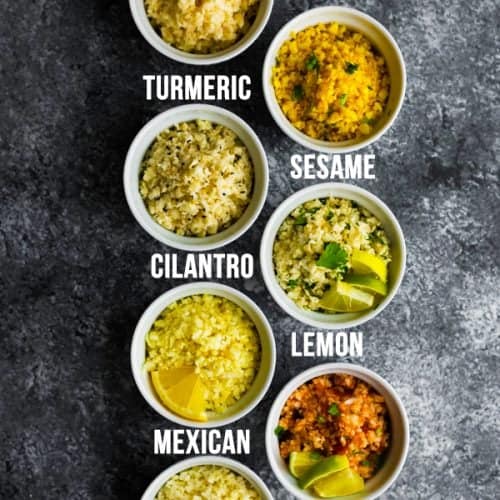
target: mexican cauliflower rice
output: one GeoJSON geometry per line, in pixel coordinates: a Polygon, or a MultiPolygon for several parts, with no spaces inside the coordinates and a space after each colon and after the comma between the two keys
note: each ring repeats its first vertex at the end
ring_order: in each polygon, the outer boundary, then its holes
{"type": "Polygon", "coordinates": [[[250,155],[246,147],[234,132],[227,127],[204,120],[197,120],[177,124],[165,130],[158,135],[146,153],[141,166],[139,190],[147,209],[155,221],[163,227],[180,235],[202,237],[215,234],[227,228],[242,216],[250,202],[253,189],[254,170],[250,155]]]}
{"type": "Polygon", "coordinates": [[[321,23],[292,34],[279,50],[272,75],[272,82],[277,100],[283,112],[294,127],[311,138],[334,142],[356,139],[370,134],[384,110],[390,92],[390,82],[388,70],[384,59],[365,36],[337,23],[321,23]]]}
{"type": "Polygon", "coordinates": [[[244,310],[231,301],[219,296],[205,294],[186,297],[171,304],[157,318],[146,337],[146,368],[148,372],[192,366],[206,390],[206,410],[222,413],[239,400],[251,387],[260,365],[261,349],[260,341],[256,326],[244,310]]]}
{"type": "Polygon", "coordinates": [[[185,52],[201,54],[208,54],[221,51],[233,45],[247,33],[254,21],[260,0],[145,0],[146,12],[152,25],[166,42],[185,52]]]}
{"type": "Polygon", "coordinates": [[[249,482],[246,478],[225,467],[210,465],[199,465],[183,471],[170,478],[160,490],[154,500],[260,500],[261,496],[249,482]]]}
{"type": "Polygon", "coordinates": [[[308,310],[324,312],[321,300],[325,293],[346,277],[352,268],[352,253],[358,251],[378,257],[385,267],[391,260],[391,252],[388,238],[380,222],[374,215],[351,200],[330,197],[308,201],[293,210],[283,222],[278,230],[273,247],[273,259],[276,276],[280,286],[299,307],[308,310]],[[330,255],[333,265],[322,263],[323,256],[331,247],[338,250],[337,254],[330,255]]]}

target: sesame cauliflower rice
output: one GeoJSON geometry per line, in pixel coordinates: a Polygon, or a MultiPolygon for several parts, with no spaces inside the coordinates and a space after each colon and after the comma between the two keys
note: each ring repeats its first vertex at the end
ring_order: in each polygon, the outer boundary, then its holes
{"type": "Polygon", "coordinates": [[[155,221],[163,227],[180,235],[202,237],[215,234],[229,227],[243,215],[251,200],[254,176],[253,165],[247,148],[234,132],[227,127],[204,120],[196,120],[177,124],[165,130],[158,135],[146,153],[141,166],[139,190],[147,209],[155,221]]]}
{"type": "Polygon", "coordinates": [[[330,289],[335,282],[340,281],[349,270],[349,258],[345,266],[332,269],[318,265],[318,260],[329,243],[337,243],[349,257],[354,250],[361,250],[377,256],[387,263],[391,262],[391,252],[388,238],[380,222],[374,215],[351,200],[330,197],[308,201],[292,211],[278,229],[273,248],[273,259],[276,276],[281,287],[296,304],[304,309],[323,312],[321,305],[321,299],[326,291],[330,289]]]}
{"type": "Polygon", "coordinates": [[[239,400],[250,389],[259,368],[261,353],[260,339],[255,325],[243,309],[231,301],[219,296],[205,294],[186,297],[171,304],[157,318],[146,337],[147,354],[146,359],[146,368],[149,373],[157,370],[193,366],[207,392],[206,396],[207,410],[222,413],[239,400]]]}
{"type": "Polygon", "coordinates": [[[247,33],[254,21],[260,0],[145,0],[145,6],[147,14],[152,25],[166,42],[183,51],[200,54],[209,54],[224,50],[234,44],[247,33]]]}
{"type": "Polygon", "coordinates": [[[199,465],[183,471],[170,478],[160,490],[154,500],[260,500],[261,496],[250,483],[248,480],[239,474],[225,467],[210,465],[199,465]]]}
{"type": "Polygon", "coordinates": [[[312,138],[333,142],[355,139],[371,134],[386,105],[390,89],[389,73],[384,59],[364,35],[337,23],[321,23],[292,34],[279,50],[272,75],[272,82],[277,100],[283,112],[294,127],[312,138]]]}

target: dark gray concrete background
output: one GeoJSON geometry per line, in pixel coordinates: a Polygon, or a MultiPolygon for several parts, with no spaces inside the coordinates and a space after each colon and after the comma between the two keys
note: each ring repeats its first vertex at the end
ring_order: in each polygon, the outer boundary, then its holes
{"type": "MultiPolygon", "coordinates": [[[[203,70],[178,64],[155,52],[138,33],[125,0],[23,1],[2,3],[0,18],[1,132],[0,235],[2,332],[0,339],[1,402],[0,407],[0,498],[13,499],[137,499],[157,473],[180,458],[153,456],[153,429],[170,425],[148,407],[133,384],[129,366],[129,346],[135,323],[146,306],[163,291],[181,283],[152,280],[148,266],[150,254],[167,250],[139,228],[128,210],[122,190],[122,166],[127,149],[138,129],[157,113],[177,103],[145,102],[143,73],[249,73],[254,80],[251,102],[221,103],[247,120],[261,137],[269,155],[271,178],[269,195],[263,214],[246,236],[226,249],[233,252],[257,251],[264,224],[277,204],[310,181],[292,181],[288,173],[290,152],[307,152],[282,135],[265,107],[260,85],[261,64],[271,39],[285,21],[309,8],[331,2],[296,0],[276,0],[270,23],[258,41],[243,55],[227,63],[203,70]]],[[[499,499],[499,331],[498,327],[499,239],[499,1],[359,1],[348,3],[376,17],[391,31],[404,53],[408,74],[407,96],[398,121],[378,143],[364,151],[376,153],[376,180],[357,183],[381,197],[394,210],[405,232],[408,249],[407,275],[395,300],[380,316],[365,325],[365,357],[355,361],[380,373],[395,386],[406,406],[411,423],[411,445],[406,467],[384,499],[499,499]]],[[[253,456],[240,459],[257,470],[279,500],[289,499],[270,471],[264,454],[263,430],[268,410],[280,387],[297,373],[324,360],[290,358],[289,332],[306,328],[285,315],[271,300],[258,273],[252,281],[230,283],[254,297],[272,321],[279,350],[278,368],[271,391],[255,411],[237,425],[253,428],[253,456]]]]}

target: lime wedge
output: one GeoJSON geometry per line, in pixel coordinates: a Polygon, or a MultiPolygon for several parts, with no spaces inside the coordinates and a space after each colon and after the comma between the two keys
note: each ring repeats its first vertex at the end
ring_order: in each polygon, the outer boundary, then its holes
{"type": "Polygon", "coordinates": [[[346,312],[344,313],[362,311],[371,308],[374,304],[374,296],[354,286],[344,282],[338,282],[333,287],[324,294],[319,303],[320,307],[329,311],[340,312],[346,312]]]}
{"type": "Polygon", "coordinates": [[[299,478],[303,476],[306,471],[319,462],[324,459],[319,453],[315,452],[291,452],[289,459],[289,469],[291,473],[294,477],[299,478]]]}
{"type": "Polygon", "coordinates": [[[360,492],[364,490],[364,479],[350,468],[346,468],[341,471],[335,473],[321,479],[314,483],[313,488],[316,494],[320,497],[324,498],[351,495],[360,492]]]}
{"type": "Polygon", "coordinates": [[[304,475],[299,479],[298,484],[300,488],[305,489],[316,483],[317,481],[334,473],[340,471],[349,467],[349,461],[345,455],[333,455],[319,462],[304,473],[304,475]]]}
{"type": "Polygon", "coordinates": [[[375,274],[379,279],[385,283],[387,280],[387,264],[383,259],[375,255],[373,255],[365,251],[353,250],[351,257],[351,266],[355,273],[362,274],[375,274]]]}
{"type": "Polygon", "coordinates": [[[378,294],[382,296],[386,296],[388,289],[387,284],[376,278],[366,275],[350,275],[345,278],[345,282],[354,286],[359,289],[378,294]]]}

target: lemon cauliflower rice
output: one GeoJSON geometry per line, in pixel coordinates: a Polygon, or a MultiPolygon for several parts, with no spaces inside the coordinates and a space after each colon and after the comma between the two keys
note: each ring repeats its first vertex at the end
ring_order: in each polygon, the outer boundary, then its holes
{"type": "Polygon", "coordinates": [[[296,304],[304,309],[322,312],[321,299],[325,292],[349,270],[349,259],[346,266],[332,269],[318,265],[318,260],[330,242],[339,244],[349,257],[354,249],[368,252],[381,258],[388,264],[391,260],[391,253],[388,238],[379,220],[367,210],[348,199],[330,197],[308,201],[293,210],[283,222],[278,230],[273,248],[273,259],[276,276],[281,287],[296,304]]]}
{"type": "Polygon", "coordinates": [[[225,467],[212,465],[199,465],[183,471],[170,478],[160,490],[154,500],[260,500],[261,496],[250,483],[248,480],[239,474],[225,467]]]}
{"type": "Polygon", "coordinates": [[[316,377],[302,385],[291,394],[281,411],[278,436],[281,457],[287,461],[291,452],[314,452],[324,456],[339,455],[346,455],[351,468],[365,479],[372,477],[380,466],[390,443],[390,427],[387,407],[383,396],[363,381],[351,375],[343,374],[333,374],[316,377]]]}
{"type": "Polygon", "coordinates": [[[141,166],[139,190],[149,214],[163,227],[180,235],[200,237],[215,234],[227,228],[242,216],[250,202],[252,194],[254,174],[253,165],[247,148],[235,133],[227,127],[204,120],[196,120],[177,124],[165,130],[158,135],[146,153],[141,166]]]}
{"type": "Polygon", "coordinates": [[[207,54],[218,52],[230,47],[243,37],[250,28],[254,21],[260,0],[145,0],[146,12],[152,25],[166,42],[183,51],[192,53],[207,54]]]}
{"type": "Polygon", "coordinates": [[[279,49],[272,75],[272,82],[278,102],[283,112],[294,127],[312,138],[332,142],[356,139],[370,134],[384,110],[390,90],[389,73],[384,59],[365,36],[337,23],[320,23],[293,34],[279,49]]]}
{"type": "Polygon", "coordinates": [[[207,410],[222,413],[241,398],[252,385],[260,365],[261,349],[259,336],[255,325],[243,309],[231,301],[219,296],[205,294],[186,297],[171,304],[157,318],[146,337],[147,356],[145,365],[148,372],[164,369],[169,369],[193,366],[207,392],[206,396],[207,410]]]}

